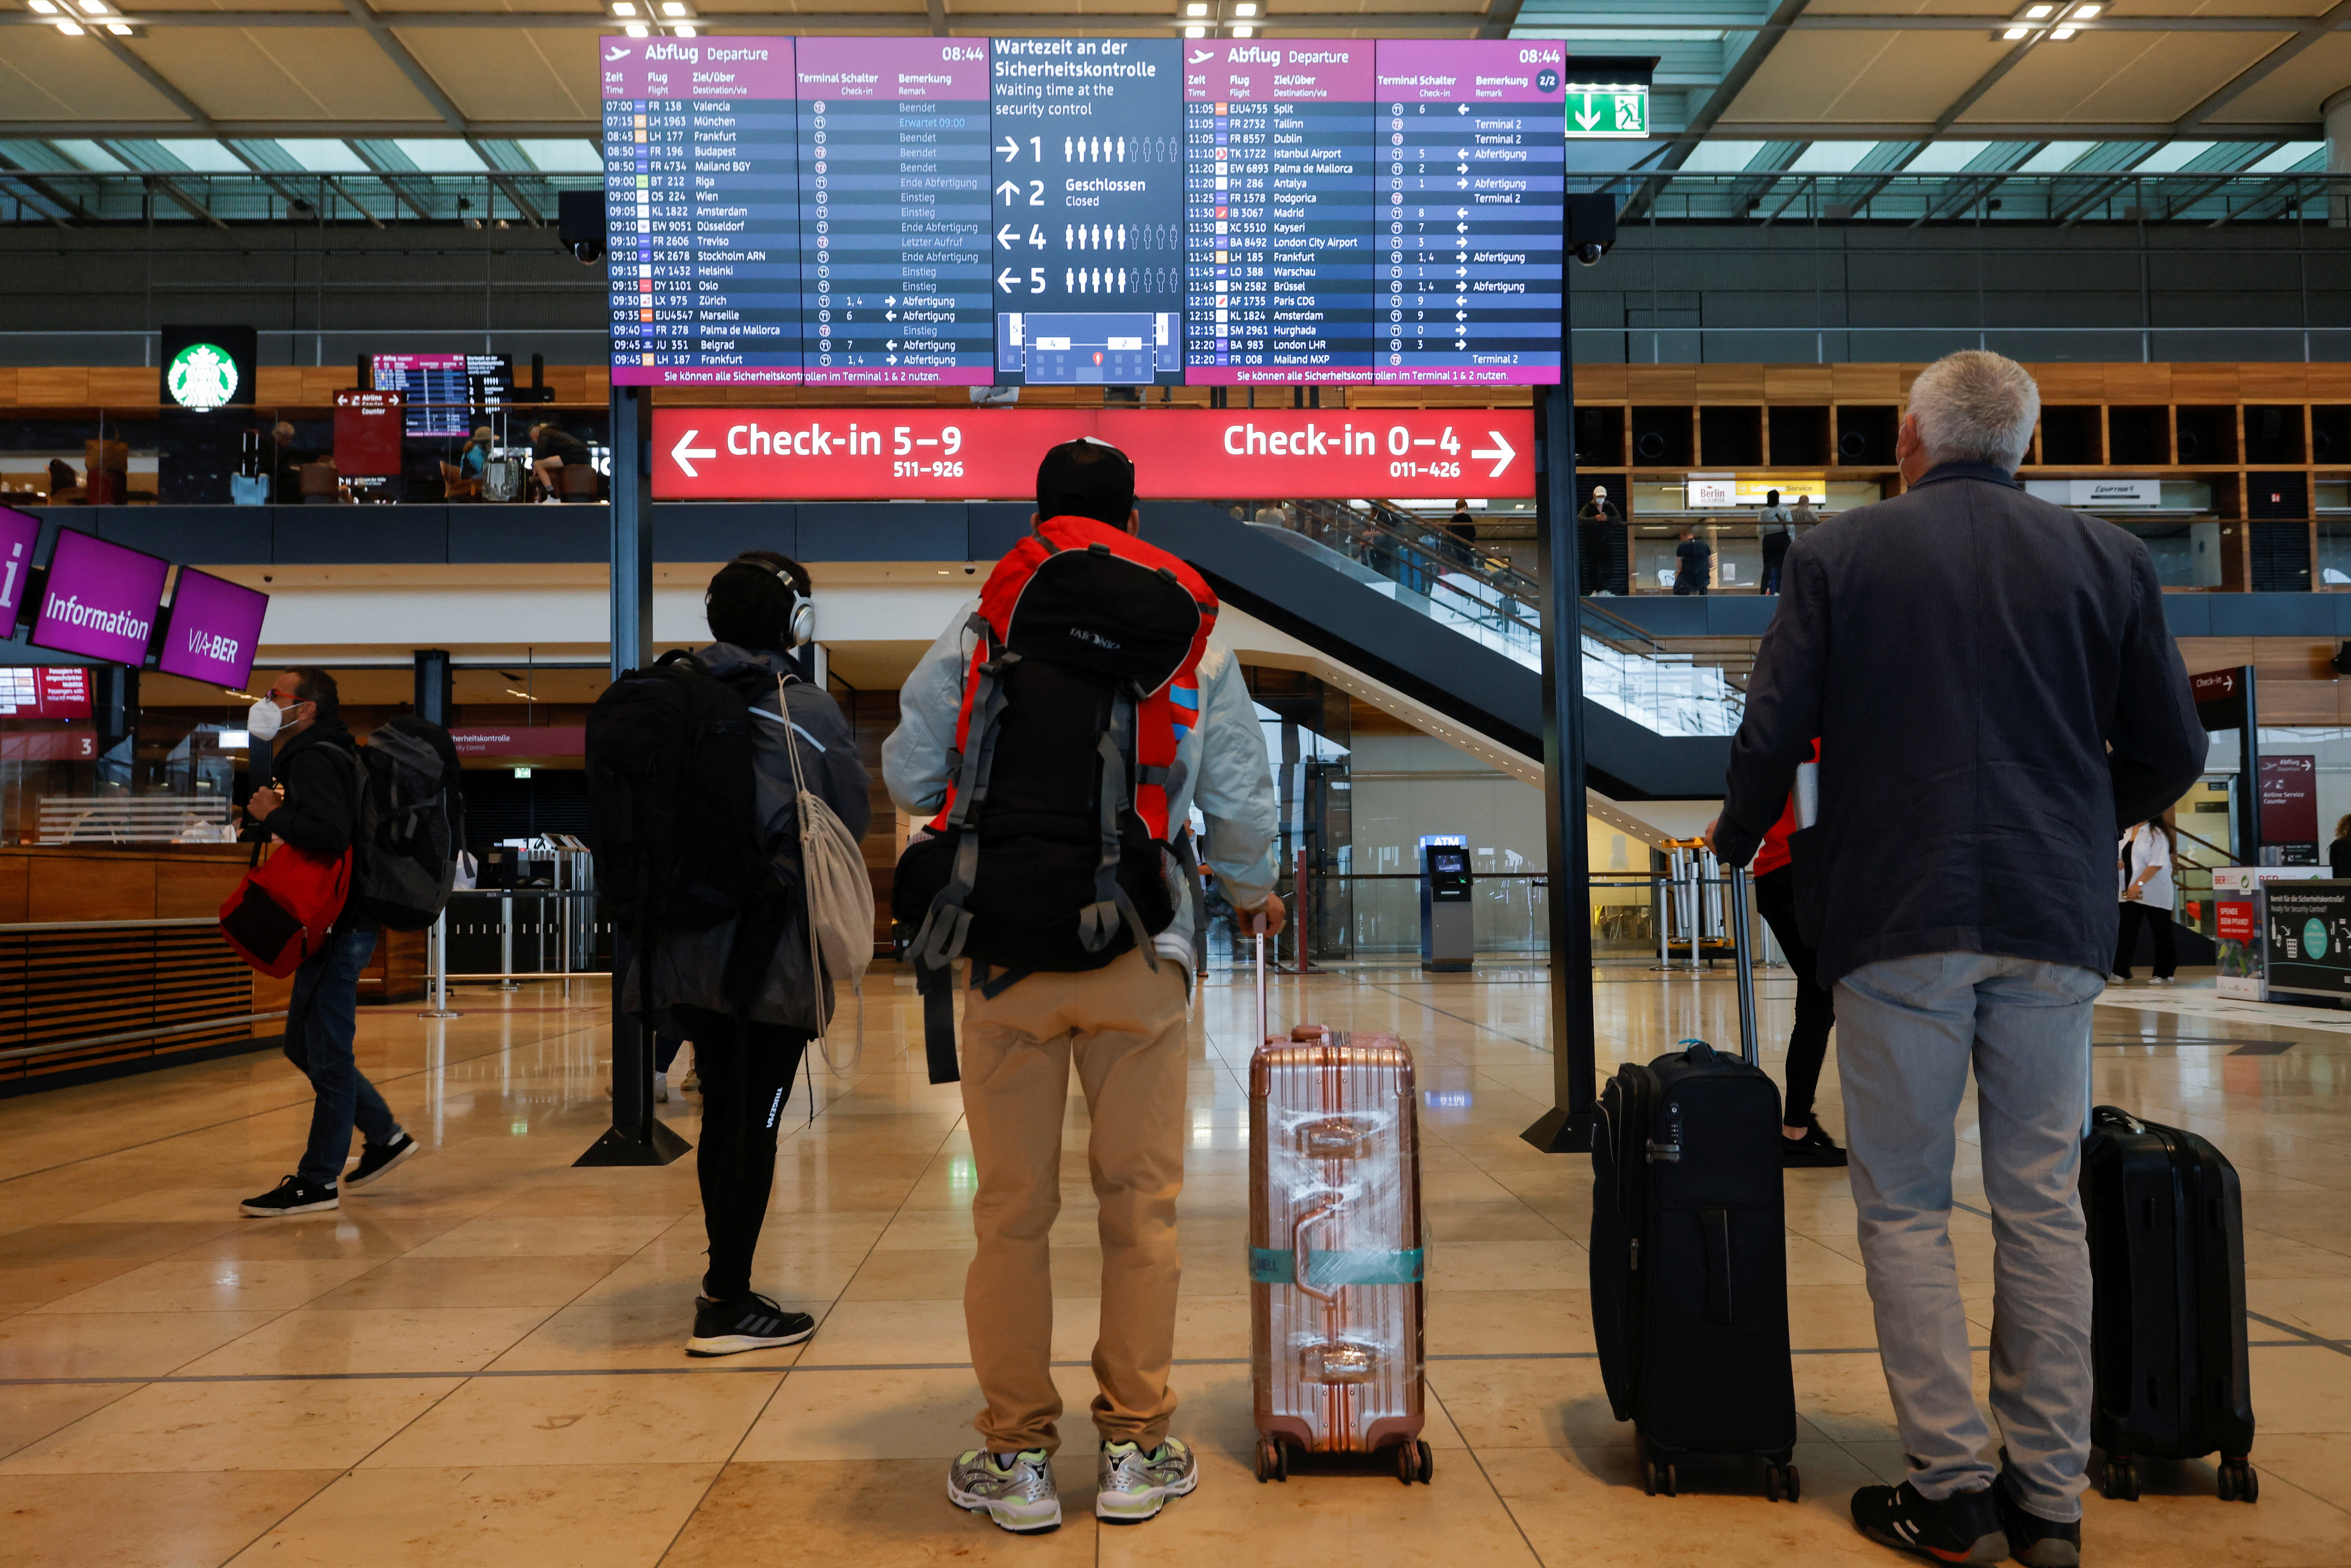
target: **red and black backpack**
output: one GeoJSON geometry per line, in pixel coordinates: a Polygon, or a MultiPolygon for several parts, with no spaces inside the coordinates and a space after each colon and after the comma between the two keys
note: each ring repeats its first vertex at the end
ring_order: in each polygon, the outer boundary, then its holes
{"type": "Polygon", "coordinates": [[[998,988],[1029,972],[1098,969],[1169,926],[1184,886],[1170,875],[1168,803],[1182,783],[1176,746],[1199,716],[1196,670],[1217,612],[1216,597],[1197,573],[1176,557],[1095,519],[1061,516],[1043,522],[993,569],[969,627],[977,639],[965,685],[946,805],[899,862],[892,905],[919,973],[935,993],[957,956],[983,967],[974,983],[998,988]]]}

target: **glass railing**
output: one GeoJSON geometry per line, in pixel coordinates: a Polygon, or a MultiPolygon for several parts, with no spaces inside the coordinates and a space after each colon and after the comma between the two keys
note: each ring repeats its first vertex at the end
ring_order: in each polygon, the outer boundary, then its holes
{"type": "MultiPolygon", "coordinates": [[[[1466,540],[1382,503],[1303,500],[1284,510],[1281,525],[1258,524],[1300,551],[1531,670],[1541,670],[1542,648],[1539,586],[1533,578],[1479,551],[1466,540]]],[[[1667,649],[1641,628],[1585,601],[1580,606],[1585,697],[1662,735],[1725,736],[1735,733],[1743,712],[1744,692],[1733,682],[1740,662],[1726,657],[1707,662],[1689,653],[1667,649]]]]}

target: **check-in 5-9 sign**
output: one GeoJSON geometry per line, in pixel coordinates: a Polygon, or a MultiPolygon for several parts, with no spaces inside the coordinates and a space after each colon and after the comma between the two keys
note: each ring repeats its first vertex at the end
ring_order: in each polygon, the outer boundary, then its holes
{"type": "Polygon", "coordinates": [[[1039,460],[1051,445],[1085,436],[1108,441],[1136,464],[1139,496],[1147,499],[1453,495],[1510,499],[1533,495],[1532,419],[1530,410],[949,410],[655,409],[653,491],[658,499],[1024,499],[1033,496],[1039,460]]]}

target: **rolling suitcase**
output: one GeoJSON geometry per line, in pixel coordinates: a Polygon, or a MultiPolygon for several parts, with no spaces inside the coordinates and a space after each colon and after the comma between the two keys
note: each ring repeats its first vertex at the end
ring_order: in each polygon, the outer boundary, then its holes
{"type": "Polygon", "coordinates": [[[1782,1161],[1779,1090],[1758,1066],[1745,872],[1733,870],[1730,897],[1744,1059],[1722,1056],[1703,1041],[1686,1040],[1684,1051],[1619,1069],[1602,1092],[1593,1133],[1594,1213],[1590,1243],[1593,1316],[1604,1382],[1615,1416],[1635,1423],[1648,1492],[1676,1493],[1680,1457],[1695,1453],[1757,1456],[1766,1460],[1766,1497],[1797,1501],[1801,1480],[1791,1458],[1796,1430],[1787,1305],[1782,1161]]]}
{"type": "Polygon", "coordinates": [[[2255,1429],[2250,1399],[2241,1200],[2237,1172],[2212,1145],[2192,1133],[2145,1122],[2110,1105],[2095,1108],[2084,1152],[2082,1182],[2092,1273],[2093,1442],[2105,1455],[2099,1483],[2107,1498],[2135,1501],[2140,1493],[2137,1458],[2195,1458],[2218,1451],[2220,1499],[2256,1501],[2259,1477],[2247,1459],[2255,1429]]]}
{"type": "Polygon", "coordinates": [[[1388,1448],[1405,1484],[1433,1478],[1433,1455],[1424,1440],[1423,1250],[1414,1066],[1409,1050],[1397,1037],[1300,1026],[1284,1038],[1268,1035],[1264,937],[1257,937],[1258,1045],[1250,1064],[1250,1250],[1253,1402],[1259,1480],[1287,1479],[1290,1452],[1370,1454],[1388,1448]]]}

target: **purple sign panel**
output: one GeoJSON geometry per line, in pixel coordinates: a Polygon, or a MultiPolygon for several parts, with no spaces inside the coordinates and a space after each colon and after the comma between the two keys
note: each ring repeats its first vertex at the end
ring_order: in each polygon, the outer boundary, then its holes
{"type": "Polygon", "coordinates": [[[800,308],[805,351],[803,380],[809,385],[986,385],[996,380],[991,272],[989,46],[984,39],[811,37],[799,40],[800,308]]]}
{"type": "Polygon", "coordinates": [[[40,520],[29,515],[8,507],[0,507],[0,637],[13,636],[41,527],[40,520]]]}
{"type": "Polygon", "coordinates": [[[794,110],[794,39],[752,37],[642,39],[601,38],[610,304],[616,384],[791,383],[799,381],[803,354],[794,110]]]}
{"type": "Polygon", "coordinates": [[[1384,41],[1376,60],[1381,157],[1379,257],[1389,307],[1376,377],[1382,382],[1465,385],[1557,383],[1560,372],[1564,140],[1563,44],[1536,40],[1442,40],[1384,41]]]}
{"type": "Polygon", "coordinates": [[[211,683],[231,689],[242,689],[250,675],[268,601],[267,594],[184,567],[180,570],[167,621],[166,639],[156,667],[162,673],[211,683]]]}
{"type": "Polygon", "coordinates": [[[1188,164],[1186,224],[1192,252],[1186,306],[1186,383],[1370,382],[1374,378],[1386,307],[1376,272],[1374,45],[1369,41],[1216,40],[1186,44],[1184,79],[1188,164]]]}
{"type": "Polygon", "coordinates": [[[135,666],[142,665],[162,600],[169,563],[162,559],[69,530],[58,532],[30,642],[41,647],[135,666]]]}

